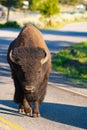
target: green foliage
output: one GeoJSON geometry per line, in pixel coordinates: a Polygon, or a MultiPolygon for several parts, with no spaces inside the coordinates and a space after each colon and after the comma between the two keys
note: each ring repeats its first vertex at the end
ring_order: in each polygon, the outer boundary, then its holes
{"type": "Polygon", "coordinates": [[[52,62],[52,66],[54,70],[62,72],[68,76],[70,77],[77,78],[81,78],[87,81],[87,42],[81,42],[83,43],[75,44],[62,50],[54,56],[52,62]],[[75,51],[72,51],[73,50],[75,51]]]}
{"type": "Polygon", "coordinates": [[[58,14],[60,12],[60,8],[58,6],[58,0],[47,0],[43,2],[39,5],[39,7],[40,13],[44,16],[49,18],[49,25],[52,26],[53,26],[53,18],[52,20],[53,15],[58,14]]]}
{"type": "Polygon", "coordinates": [[[1,0],[0,3],[5,6],[8,7],[13,7],[11,6],[16,7],[21,7],[22,5],[23,0],[1,0]]]}
{"type": "Polygon", "coordinates": [[[9,28],[9,27],[12,28],[20,28],[20,25],[15,21],[11,21],[13,22],[10,21],[8,22],[7,22],[4,24],[0,24],[0,28],[6,28],[4,27],[9,28]]]}
{"type": "Polygon", "coordinates": [[[81,42],[83,43],[76,44],[72,46],[71,45],[69,49],[72,50],[70,49],[74,49],[78,52],[77,53],[73,58],[76,58],[74,59],[78,60],[83,63],[83,62],[87,62],[87,42],[81,42]]]}
{"type": "Polygon", "coordinates": [[[30,10],[34,11],[38,10],[38,7],[41,0],[36,1],[38,0],[29,0],[29,4],[30,10]]]}
{"type": "Polygon", "coordinates": [[[48,16],[53,15],[59,13],[60,10],[58,6],[58,0],[46,0],[45,2],[41,3],[40,8],[39,6],[40,11],[42,14],[43,15],[47,17],[50,17],[48,16]]]}

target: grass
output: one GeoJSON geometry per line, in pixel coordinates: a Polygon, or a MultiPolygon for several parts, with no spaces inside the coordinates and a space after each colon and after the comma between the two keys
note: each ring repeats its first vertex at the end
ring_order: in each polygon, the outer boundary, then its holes
{"type": "Polygon", "coordinates": [[[68,77],[75,78],[75,79],[79,79],[86,82],[87,80],[87,40],[86,42],[82,42],[77,44],[75,44],[69,47],[65,48],[55,55],[52,60],[52,64],[53,70],[60,72],[64,74],[68,77]]]}
{"type": "Polygon", "coordinates": [[[82,86],[87,88],[87,82],[85,82],[79,79],[80,80],[74,79],[69,79],[70,82],[74,84],[82,86]]]}
{"type": "Polygon", "coordinates": [[[48,23],[49,22],[46,22],[42,21],[42,22],[44,26],[40,25],[41,24],[36,25],[38,28],[43,29],[59,29],[66,25],[67,24],[69,24],[77,22],[87,22],[87,19],[78,19],[80,18],[76,19],[72,20],[73,19],[69,20],[64,20],[66,21],[63,20],[60,22],[57,21],[56,23],[54,19],[53,24],[51,27],[48,23]]]}
{"type": "Polygon", "coordinates": [[[53,26],[51,26],[47,24],[44,24],[46,25],[42,28],[45,29],[59,29],[66,25],[67,24],[69,24],[79,22],[87,22],[87,19],[75,19],[77,20],[72,20],[68,21],[68,20],[60,22],[55,22],[54,21],[53,26]]]}

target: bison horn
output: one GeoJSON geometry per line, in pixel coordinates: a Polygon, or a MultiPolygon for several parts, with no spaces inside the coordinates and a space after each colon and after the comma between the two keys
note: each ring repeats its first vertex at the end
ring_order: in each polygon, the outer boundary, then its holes
{"type": "Polygon", "coordinates": [[[11,49],[9,56],[10,56],[10,60],[15,63],[15,61],[12,56],[12,51],[11,49]]]}
{"type": "Polygon", "coordinates": [[[41,59],[41,64],[44,64],[48,59],[48,54],[49,53],[45,52],[46,54],[45,58],[41,59]]]}

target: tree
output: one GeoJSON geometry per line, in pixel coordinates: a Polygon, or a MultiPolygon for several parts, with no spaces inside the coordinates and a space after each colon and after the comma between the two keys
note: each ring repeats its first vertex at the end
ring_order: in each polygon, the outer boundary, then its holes
{"type": "Polygon", "coordinates": [[[17,7],[17,8],[22,6],[22,4],[23,0],[1,0],[0,3],[1,4],[7,7],[7,23],[9,20],[9,15],[11,7],[17,7]]]}
{"type": "Polygon", "coordinates": [[[49,23],[51,27],[53,24],[53,20],[52,19],[53,15],[57,14],[57,12],[58,14],[60,10],[58,6],[58,0],[46,0],[40,4],[39,9],[42,15],[44,15],[44,16],[49,18],[49,23]]]}
{"type": "Polygon", "coordinates": [[[28,0],[29,2],[29,4],[30,10],[34,11],[38,10],[38,7],[41,0],[36,1],[38,0],[28,0]]]}

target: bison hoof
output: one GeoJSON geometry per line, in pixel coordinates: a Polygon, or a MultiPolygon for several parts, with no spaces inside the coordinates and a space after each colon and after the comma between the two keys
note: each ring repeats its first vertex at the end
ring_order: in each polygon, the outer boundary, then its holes
{"type": "Polygon", "coordinates": [[[26,109],[25,112],[27,116],[32,116],[32,109],[30,108],[28,109],[26,109]]]}
{"type": "Polygon", "coordinates": [[[33,115],[33,117],[40,117],[40,113],[36,114],[35,112],[33,115]]]}
{"type": "Polygon", "coordinates": [[[32,115],[32,110],[30,113],[26,113],[26,115],[31,117],[32,115]]]}
{"type": "Polygon", "coordinates": [[[25,113],[24,109],[20,109],[17,111],[21,114],[25,114],[25,113]]]}
{"type": "Polygon", "coordinates": [[[32,113],[26,113],[26,115],[31,117],[32,115],[32,113]]]}

